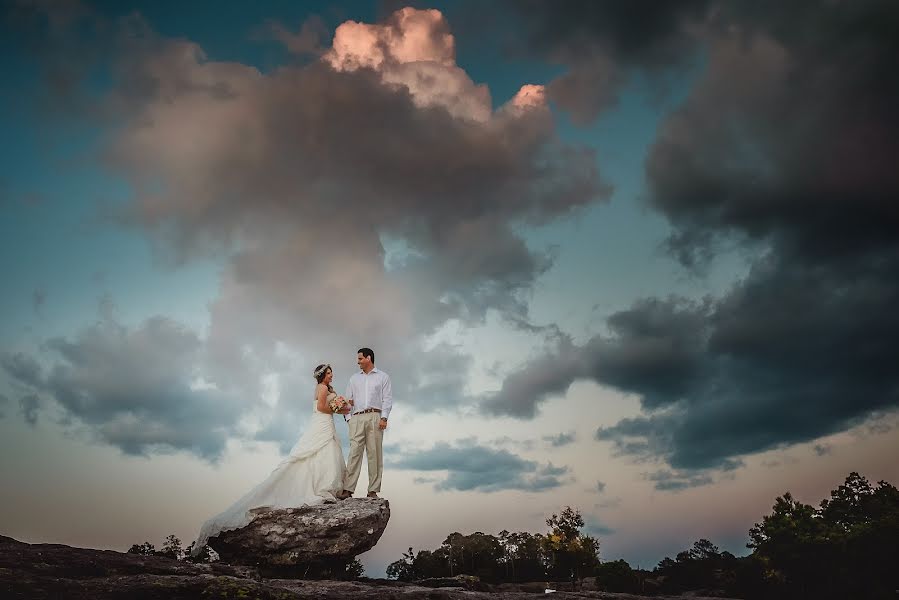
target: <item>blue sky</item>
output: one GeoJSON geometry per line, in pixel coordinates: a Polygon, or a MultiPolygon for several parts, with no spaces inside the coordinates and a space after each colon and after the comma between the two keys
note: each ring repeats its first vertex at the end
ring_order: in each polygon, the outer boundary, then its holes
{"type": "Polygon", "coordinates": [[[189,542],[202,522],[265,476],[303,430],[315,364],[331,362],[340,388],[353,370],[356,347],[372,346],[397,387],[397,413],[385,442],[388,470],[383,489],[395,510],[387,534],[362,560],[374,576],[409,547],[435,548],[450,531],[542,530],[545,516],[567,504],[577,506],[602,541],[602,557],[649,566],[704,537],[739,555],[750,528],[784,490],[814,504],[852,471],[895,482],[897,381],[890,367],[899,331],[893,312],[899,269],[895,177],[889,174],[898,129],[881,67],[891,41],[863,27],[834,32],[836,24],[895,18],[887,3],[783,11],[711,1],[644,11],[592,3],[473,4],[286,3],[16,3],[4,14],[1,173],[0,420],[3,533],[23,540],[119,549],[174,533],[189,542]],[[72,506],[47,521],[36,497],[73,497],[72,506]],[[487,476],[464,465],[492,458],[521,470],[487,476]]]}

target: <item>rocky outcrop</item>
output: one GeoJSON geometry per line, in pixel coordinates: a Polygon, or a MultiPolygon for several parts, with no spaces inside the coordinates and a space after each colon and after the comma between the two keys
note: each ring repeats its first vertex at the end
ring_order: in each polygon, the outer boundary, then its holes
{"type": "MultiPolygon", "coordinates": [[[[502,589],[477,582],[476,578],[448,578],[444,581],[431,580],[428,587],[419,584],[380,580],[337,581],[263,578],[257,569],[244,566],[230,566],[222,563],[194,564],[167,558],[79,548],[53,544],[28,544],[0,535],[0,598],[39,600],[59,599],[74,600],[167,600],[255,598],[265,600],[343,599],[450,600],[525,600],[543,592],[544,583],[532,583],[533,589],[502,589]],[[472,591],[471,587],[481,587],[490,591],[472,591]]],[[[641,596],[591,591],[560,591],[551,596],[558,600],[593,598],[605,600],[648,600],[641,596]]],[[[693,596],[691,600],[720,600],[693,596]]],[[[671,597],[656,596],[654,600],[664,600],[671,597]]]]}
{"type": "Polygon", "coordinates": [[[335,503],[259,512],[249,524],[240,529],[224,532],[208,540],[208,545],[216,551],[224,563],[256,566],[268,569],[282,567],[305,570],[311,566],[346,564],[358,555],[374,547],[386,528],[390,515],[389,504],[386,499],[358,498],[335,503]]]}

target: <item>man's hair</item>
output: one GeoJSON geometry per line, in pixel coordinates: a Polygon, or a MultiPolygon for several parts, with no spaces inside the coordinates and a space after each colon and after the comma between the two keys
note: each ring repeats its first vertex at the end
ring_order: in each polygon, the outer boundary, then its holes
{"type": "Polygon", "coordinates": [[[372,349],[365,347],[358,349],[357,353],[361,354],[365,357],[370,358],[373,364],[375,361],[374,351],[372,349]]]}

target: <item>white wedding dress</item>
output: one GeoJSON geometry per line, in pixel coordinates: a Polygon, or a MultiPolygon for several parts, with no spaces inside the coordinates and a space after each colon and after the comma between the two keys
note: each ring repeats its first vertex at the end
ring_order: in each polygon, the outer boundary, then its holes
{"type": "MultiPolygon", "coordinates": [[[[313,413],[305,431],[286,458],[280,463],[268,477],[220,514],[207,520],[202,527],[192,551],[197,555],[211,538],[224,531],[238,529],[248,524],[258,511],[312,505],[336,501],[335,494],[342,491],[345,466],[342,450],[336,431],[333,415],[319,412],[313,402],[313,413]]],[[[328,402],[337,393],[328,394],[328,402]]]]}

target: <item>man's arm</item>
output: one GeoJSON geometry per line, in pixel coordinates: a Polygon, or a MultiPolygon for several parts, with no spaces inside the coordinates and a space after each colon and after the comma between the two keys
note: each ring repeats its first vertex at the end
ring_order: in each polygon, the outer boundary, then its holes
{"type": "Polygon", "coordinates": [[[389,376],[385,375],[385,380],[382,386],[382,400],[381,415],[382,419],[388,419],[392,408],[393,399],[392,394],[392,385],[389,376]]]}

